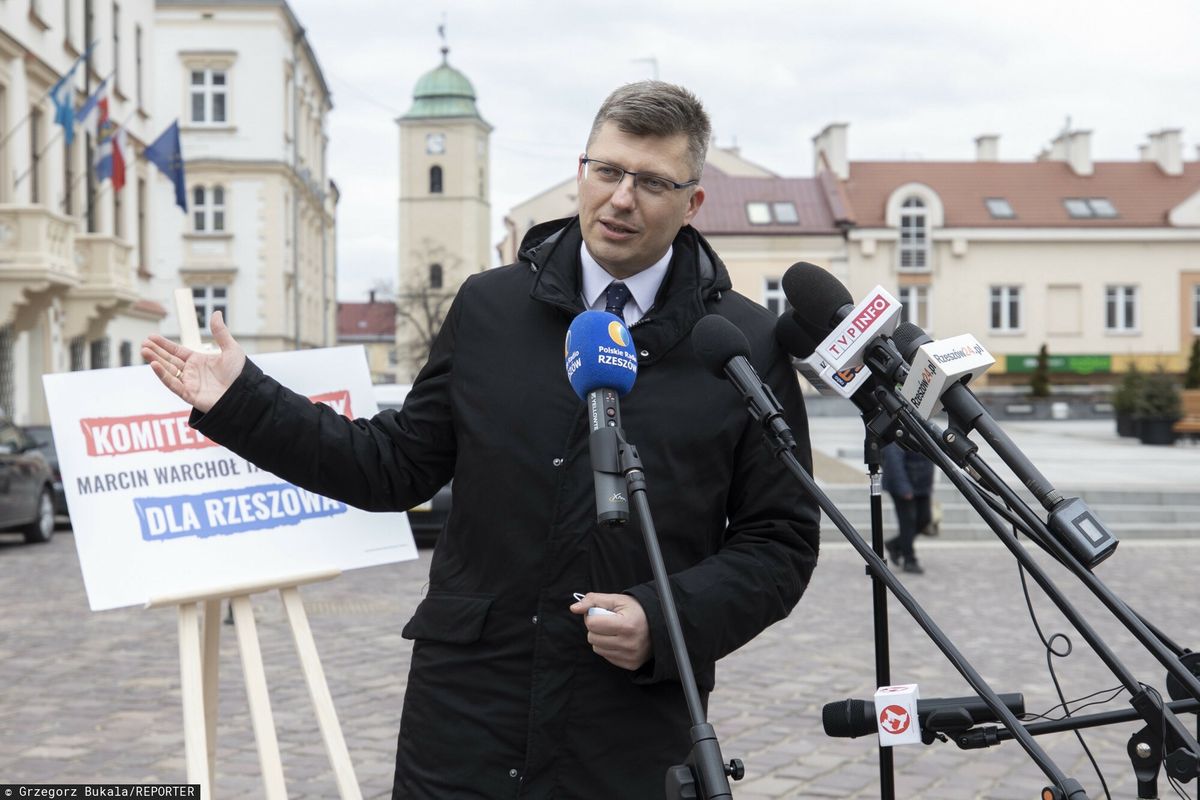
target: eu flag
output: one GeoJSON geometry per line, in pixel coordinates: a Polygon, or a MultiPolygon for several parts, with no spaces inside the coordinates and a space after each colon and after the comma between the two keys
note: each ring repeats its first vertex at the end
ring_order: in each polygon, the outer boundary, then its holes
{"type": "Polygon", "coordinates": [[[176,204],[186,213],[186,191],[183,159],[181,149],[178,121],[176,120],[151,144],[144,150],[144,157],[158,168],[174,184],[176,204]]]}

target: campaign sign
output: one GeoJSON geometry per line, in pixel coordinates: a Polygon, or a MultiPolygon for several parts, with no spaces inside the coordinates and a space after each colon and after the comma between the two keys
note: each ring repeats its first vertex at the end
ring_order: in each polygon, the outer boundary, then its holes
{"type": "MultiPolygon", "coordinates": [[[[96,611],[142,604],[154,597],[199,594],[234,585],[268,581],[328,569],[346,570],[417,558],[417,553],[405,513],[369,513],[296,487],[234,455],[187,425],[191,408],[163,386],[148,365],[45,375],[43,379],[68,507],[90,607],[96,611]]],[[[363,349],[359,346],[259,355],[252,357],[263,370],[293,390],[350,418],[373,416],[377,411],[363,349]]]]}

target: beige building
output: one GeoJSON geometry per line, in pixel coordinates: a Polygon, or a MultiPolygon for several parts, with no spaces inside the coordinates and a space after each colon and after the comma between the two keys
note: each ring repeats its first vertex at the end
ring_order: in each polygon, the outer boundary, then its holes
{"type": "Polygon", "coordinates": [[[57,3],[0,3],[0,210],[0,412],[21,424],[48,422],[41,377],[48,373],[140,363],[139,342],[156,328],[165,311],[153,298],[147,241],[152,218],[148,186],[154,179],[153,168],[137,156],[158,132],[159,118],[155,118],[149,57],[153,49],[153,6],[151,0],[95,5],[80,0],[57,3]],[[126,130],[126,186],[115,193],[111,181],[95,182],[91,162],[93,138],[79,125],[68,147],[48,92],[86,50],[86,42],[97,43],[86,63],[79,66],[69,84],[71,101],[76,107],[108,76],[110,118],[126,130]]]}
{"type": "Polygon", "coordinates": [[[1054,371],[1079,381],[1098,380],[1133,361],[1147,369],[1183,370],[1193,337],[1200,333],[1200,163],[1184,161],[1180,131],[1168,130],[1152,134],[1138,161],[1100,162],[1091,159],[1089,131],[1062,133],[1035,161],[1000,161],[997,136],[979,136],[975,162],[850,162],[846,157],[846,125],[831,125],[815,138],[817,175],[835,177],[846,202],[846,256],[850,290],[858,297],[877,283],[896,290],[916,322],[937,337],[973,332],[998,359],[988,378],[1000,382],[1025,383],[1039,347],[1047,345],[1054,371]]]}
{"type": "MultiPolygon", "coordinates": [[[[707,199],[692,224],[709,238],[728,267],[737,290],[777,312],[786,308],[779,279],[793,262],[809,261],[827,268],[859,298],[877,283],[898,294],[907,317],[938,337],[974,333],[998,359],[988,378],[998,382],[1025,383],[1039,348],[1046,344],[1061,380],[1104,381],[1132,361],[1147,369],[1182,370],[1193,338],[1200,334],[1200,162],[1184,162],[1181,134],[1176,129],[1153,133],[1136,161],[1094,162],[1088,132],[1067,132],[1034,161],[999,161],[997,136],[978,138],[975,162],[851,162],[848,157],[848,126],[837,122],[814,137],[814,178],[782,178],[740,158],[735,150],[712,147],[702,180],[707,199]]],[[[519,240],[535,222],[576,213],[574,177],[513,208],[505,218],[506,236],[498,247],[502,261],[515,261],[519,240]]]]}
{"type": "Polygon", "coordinates": [[[489,136],[492,129],[477,110],[474,90],[468,78],[448,63],[448,48],[442,47],[442,64],[417,80],[410,110],[397,120],[400,131],[399,272],[397,304],[396,344],[399,355],[399,380],[410,383],[425,360],[428,349],[456,291],[468,275],[485,270],[490,265],[489,136]]]}
{"type": "MultiPolygon", "coordinates": [[[[179,117],[188,188],[188,212],[165,212],[155,230],[153,268],[157,291],[165,303],[176,287],[189,287],[203,330],[213,310],[222,309],[232,333],[251,353],[328,346],[336,342],[336,211],[339,192],[326,171],[327,117],[332,107],[331,94],[302,25],[284,0],[157,0],[155,61],[157,106],[165,118],[179,117]]],[[[159,181],[154,188],[156,208],[170,209],[174,200],[169,182],[159,181]]],[[[174,304],[163,328],[167,336],[178,335],[174,304]]]]}

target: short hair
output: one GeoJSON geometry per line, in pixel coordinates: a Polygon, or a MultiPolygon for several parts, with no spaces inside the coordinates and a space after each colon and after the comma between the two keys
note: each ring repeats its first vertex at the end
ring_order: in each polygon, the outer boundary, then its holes
{"type": "Polygon", "coordinates": [[[688,90],[680,86],[657,80],[645,80],[620,86],[608,96],[596,114],[588,139],[589,147],[605,122],[613,121],[622,132],[640,136],[666,137],[685,134],[688,140],[688,157],[693,179],[698,179],[702,172],[711,135],[711,124],[700,100],[688,90]]]}

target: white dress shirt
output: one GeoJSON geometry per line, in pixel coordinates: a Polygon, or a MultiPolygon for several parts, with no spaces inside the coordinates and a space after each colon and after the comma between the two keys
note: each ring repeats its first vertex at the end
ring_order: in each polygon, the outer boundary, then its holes
{"type": "Polygon", "coordinates": [[[664,256],[648,268],[628,278],[616,279],[610,274],[592,257],[585,244],[581,242],[582,284],[582,298],[585,308],[593,310],[604,310],[606,306],[605,290],[614,280],[618,280],[630,290],[631,297],[624,307],[623,315],[627,326],[631,326],[638,322],[652,306],[667,272],[673,252],[673,245],[664,256]]]}

